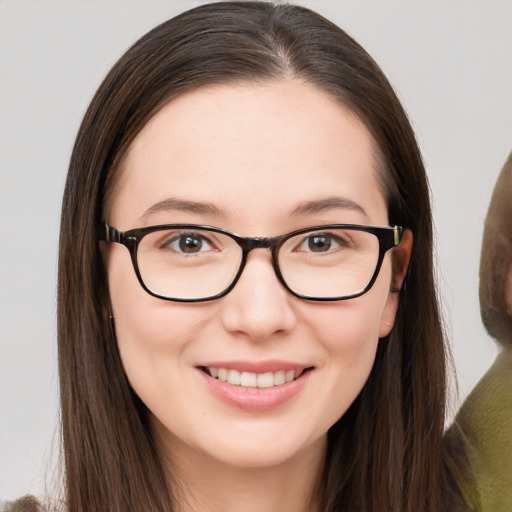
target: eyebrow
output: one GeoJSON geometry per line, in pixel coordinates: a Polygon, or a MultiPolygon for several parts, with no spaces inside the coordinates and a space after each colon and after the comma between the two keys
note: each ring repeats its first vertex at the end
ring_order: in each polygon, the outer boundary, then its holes
{"type": "Polygon", "coordinates": [[[141,218],[142,219],[153,213],[164,211],[177,211],[201,214],[210,215],[218,217],[225,217],[225,212],[214,204],[206,202],[200,202],[183,199],[171,198],[167,198],[153,205],[145,211],[141,218]]]}
{"type": "MultiPolygon", "coordinates": [[[[145,211],[141,217],[142,219],[153,213],[164,211],[177,211],[207,215],[218,217],[226,217],[225,211],[213,204],[208,202],[199,202],[190,200],[173,198],[167,198],[153,205],[145,211]]],[[[301,203],[291,211],[291,216],[298,216],[338,209],[352,210],[360,213],[368,219],[368,215],[362,206],[355,202],[349,199],[340,197],[331,197],[322,199],[309,201],[301,203]]]]}
{"type": "Polygon", "coordinates": [[[302,215],[322,212],[335,209],[343,209],[356,211],[362,214],[368,219],[368,214],[361,205],[347,198],[337,197],[334,196],[323,199],[310,201],[299,204],[292,212],[292,215],[297,216],[302,215]]]}

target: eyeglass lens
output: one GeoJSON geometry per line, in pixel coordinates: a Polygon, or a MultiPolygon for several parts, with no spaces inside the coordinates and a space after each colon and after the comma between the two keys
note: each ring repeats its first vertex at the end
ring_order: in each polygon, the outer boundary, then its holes
{"type": "MultiPolygon", "coordinates": [[[[237,276],[243,257],[243,250],[232,237],[218,232],[194,229],[170,229],[149,233],[141,239],[137,253],[137,261],[140,274],[145,285],[153,294],[172,299],[193,300],[216,296],[226,290],[237,276]]],[[[379,241],[375,235],[366,231],[343,229],[330,229],[303,233],[287,239],[279,248],[277,258],[282,277],[291,290],[305,297],[325,298],[349,296],[357,293],[364,289],[374,274],[379,256],[379,241]]]]}

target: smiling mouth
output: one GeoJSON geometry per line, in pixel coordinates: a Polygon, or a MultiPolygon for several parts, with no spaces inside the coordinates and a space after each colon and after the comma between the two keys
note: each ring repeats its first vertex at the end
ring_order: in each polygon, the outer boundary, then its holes
{"type": "Polygon", "coordinates": [[[312,367],[296,370],[279,370],[274,372],[256,373],[231,369],[211,367],[201,367],[200,369],[208,375],[216,380],[236,386],[251,388],[270,388],[282,385],[296,380],[305,373],[313,369],[312,367]]]}

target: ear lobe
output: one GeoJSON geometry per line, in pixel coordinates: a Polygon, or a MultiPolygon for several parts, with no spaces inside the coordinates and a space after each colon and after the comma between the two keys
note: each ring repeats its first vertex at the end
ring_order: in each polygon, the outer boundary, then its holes
{"type": "Polygon", "coordinates": [[[379,338],[386,337],[391,331],[393,327],[399,303],[400,292],[404,283],[410,261],[413,243],[413,235],[411,231],[407,229],[404,232],[400,245],[393,249],[392,258],[392,274],[390,288],[379,326],[379,338]]]}

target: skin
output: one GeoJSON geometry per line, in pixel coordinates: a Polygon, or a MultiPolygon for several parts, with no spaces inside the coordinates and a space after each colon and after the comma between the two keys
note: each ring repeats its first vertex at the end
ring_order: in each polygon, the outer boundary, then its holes
{"type": "MultiPolygon", "coordinates": [[[[268,250],[253,250],[240,280],[230,294],[216,301],[188,304],[164,301],[146,294],[136,279],[127,249],[115,243],[103,247],[120,354],[132,387],[149,408],[156,442],[182,491],[179,510],[277,510],[315,510],[314,493],[323,467],[327,431],[357,397],[370,373],[379,339],[391,331],[399,298],[389,288],[400,287],[410,255],[412,236],[408,231],[401,246],[387,254],[375,286],[358,299],[325,303],[301,300],[288,293],[274,275],[268,250]],[[225,403],[209,391],[197,366],[206,361],[263,361],[271,359],[284,360],[314,367],[299,395],[269,411],[246,411],[225,403]]],[[[373,140],[363,123],[341,104],[314,87],[295,81],[253,85],[218,85],[191,91],[170,102],[157,113],[136,137],[124,162],[118,187],[109,208],[108,222],[120,230],[165,223],[195,223],[221,227],[243,236],[276,236],[299,228],[331,223],[347,223],[388,226],[386,202],[375,178],[373,140]],[[299,214],[291,213],[301,204],[335,196],[349,199],[365,210],[339,207],[299,214]],[[169,197],[214,204],[219,212],[201,212],[177,209],[147,210],[169,197]]]]}

